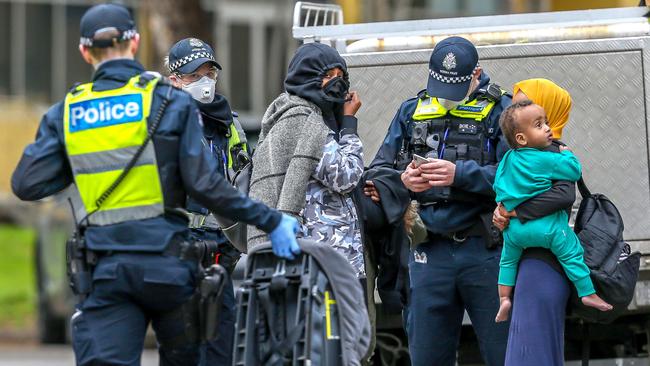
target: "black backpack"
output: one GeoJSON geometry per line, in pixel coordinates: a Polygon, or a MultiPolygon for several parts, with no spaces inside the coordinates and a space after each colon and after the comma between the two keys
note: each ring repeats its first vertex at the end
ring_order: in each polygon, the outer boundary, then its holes
{"type": "Polygon", "coordinates": [[[598,295],[614,307],[612,311],[603,312],[583,305],[574,288],[571,303],[572,314],[577,316],[588,322],[603,323],[610,323],[622,314],[633,299],[635,287],[638,277],[641,256],[639,252],[632,253],[629,245],[623,239],[624,224],[621,215],[613,203],[604,195],[591,193],[582,178],[577,183],[582,198],[575,221],[574,229],[584,249],[584,259],[591,272],[591,278],[598,295]]]}

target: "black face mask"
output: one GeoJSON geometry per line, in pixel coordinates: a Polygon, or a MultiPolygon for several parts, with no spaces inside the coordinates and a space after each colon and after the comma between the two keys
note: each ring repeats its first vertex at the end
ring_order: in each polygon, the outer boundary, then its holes
{"type": "Polygon", "coordinates": [[[324,95],[325,95],[324,99],[335,104],[341,104],[345,103],[345,99],[347,94],[349,90],[349,82],[344,79],[340,77],[334,77],[324,85],[323,90],[324,95]]]}

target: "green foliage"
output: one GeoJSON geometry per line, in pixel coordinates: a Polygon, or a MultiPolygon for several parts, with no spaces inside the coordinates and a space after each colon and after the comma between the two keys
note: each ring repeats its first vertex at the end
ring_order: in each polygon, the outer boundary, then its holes
{"type": "Polygon", "coordinates": [[[35,235],[34,230],[6,225],[0,225],[0,328],[22,327],[33,323],[35,318],[37,297],[36,292],[34,257],[34,245],[35,235]]]}

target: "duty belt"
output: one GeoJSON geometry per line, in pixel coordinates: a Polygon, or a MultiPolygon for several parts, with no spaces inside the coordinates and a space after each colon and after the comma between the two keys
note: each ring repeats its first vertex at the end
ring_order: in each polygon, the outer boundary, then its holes
{"type": "Polygon", "coordinates": [[[485,230],[482,224],[479,222],[474,224],[468,228],[454,232],[444,233],[429,233],[429,237],[436,237],[456,241],[454,242],[460,243],[464,242],[468,237],[473,236],[484,236],[485,230]]]}
{"type": "Polygon", "coordinates": [[[217,230],[222,229],[218,223],[215,218],[212,214],[205,215],[189,212],[188,215],[189,223],[188,225],[190,229],[204,229],[217,230]]]}

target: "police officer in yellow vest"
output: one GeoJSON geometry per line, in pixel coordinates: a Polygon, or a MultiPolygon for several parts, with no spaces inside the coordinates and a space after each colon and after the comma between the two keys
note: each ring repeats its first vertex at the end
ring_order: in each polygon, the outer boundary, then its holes
{"type": "MultiPolygon", "coordinates": [[[[164,62],[173,85],[189,93],[197,103],[202,116],[204,137],[195,144],[201,144],[209,151],[210,155],[216,162],[220,173],[232,182],[234,177],[250,160],[246,137],[236,115],[232,110],[226,98],[216,92],[217,77],[222,66],[216,61],[212,46],[196,38],[186,38],[173,45],[164,62]]],[[[218,338],[201,346],[201,365],[230,365],[233,351],[235,312],[235,300],[232,282],[229,277],[224,288],[219,316],[218,338]]],[[[210,241],[218,246],[215,260],[227,269],[230,275],[241,253],[228,241],[216,220],[210,213],[208,209],[190,198],[186,206],[191,216],[190,225],[194,237],[198,240],[210,241]]]]}
{"type": "MultiPolygon", "coordinates": [[[[103,4],[90,8],[81,19],[81,36],[79,48],[83,59],[95,68],[92,82],[74,87],[63,101],[52,106],[42,119],[35,142],[27,147],[12,177],[12,190],[22,200],[36,200],[57,193],[73,183],[77,186],[83,206],[79,225],[85,236],[75,237],[76,247],[87,248],[84,258],[94,258],[91,286],[83,281],[75,282],[80,293],[90,290],[78,305],[71,321],[73,344],[77,365],[139,365],[146,329],[151,322],[158,341],[161,365],[192,365],[198,363],[198,340],[196,314],[189,300],[196,291],[198,254],[189,243],[188,219],[177,208],[184,208],[188,195],[215,213],[256,226],[269,233],[275,254],[290,258],[300,251],[294,238],[299,226],[296,221],[240,194],[218,172],[215,162],[201,144],[201,115],[190,95],[179,90],[144,69],[134,58],[140,40],[129,11],[120,5],[103,4]]],[[[79,268],[70,269],[77,274],[79,268]]]]}
{"type": "MultiPolygon", "coordinates": [[[[463,316],[466,309],[478,337],[481,353],[488,366],[503,366],[508,332],[508,323],[494,323],[494,317],[500,304],[496,290],[501,240],[491,224],[490,214],[495,206],[492,186],[498,161],[508,148],[497,125],[500,114],[512,99],[490,80],[480,66],[477,51],[472,43],[462,37],[451,37],[438,42],[431,55],[427,88],[401,105],[390,126],[386,137],[370,167],[389,167],[402,172],[402,182],[420,204],[419,213],[428,230],[428,240],[413,250],[409,263],[410,286],[411,290],[406,322],[412,365],[454,366],[463,316]],[[414,158],[416,154],[430,161],[417,167],[414,158]]],[[[364,192],[376,200],[381,198],[370,182],[364,192]]]]}

